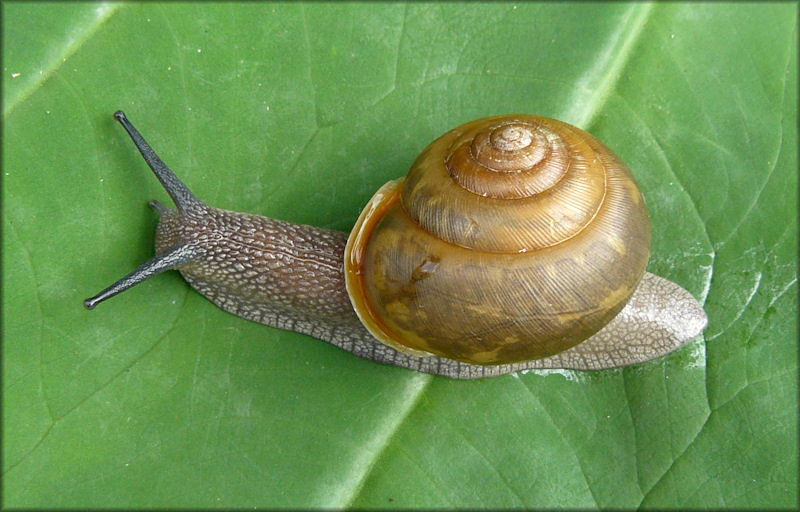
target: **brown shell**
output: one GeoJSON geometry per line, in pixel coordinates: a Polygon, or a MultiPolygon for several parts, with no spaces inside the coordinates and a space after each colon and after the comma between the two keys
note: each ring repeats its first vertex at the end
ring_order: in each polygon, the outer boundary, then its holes
{"type": "Polygon", "coordinates": [[[415,161],[407,178],[388,183],[376,193],[362,213],[348,240],[345,258],[347,288],[358,316],[376,338],[402,351],[419,355],[434,354],[473,364],[505,364],[547,357],[571,348],[601,329],[624,307],[644,273],[649,255],[650,225],[645,202],[628,168],[604,145],[588,133],[560,121],[537,116],[513,115],[477,120],[450,131],[428,146],[415,161]]]}

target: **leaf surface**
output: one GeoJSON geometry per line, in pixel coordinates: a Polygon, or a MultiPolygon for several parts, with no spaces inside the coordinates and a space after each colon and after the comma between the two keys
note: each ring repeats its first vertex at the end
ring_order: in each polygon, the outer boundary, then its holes
{"type": "Polygon", "coordinates": [[[490,3],[266,4],[51,4],[3,3],[3,447],[3,505],[18,508],[94,507],[447,508],[797,507],[797,4],[490,3]],[[598,135],[631,167],[647,200],[654,232],[649,270],[681,284],[703,302],[711,320],[704,337],[664,359],[624,370],[597,372],[540,372],[462,383],[370,363],[312,338],[251,323],[223,312],[191,290],[176,272],[166,273],[87,313],[81,302],[152,256],[154,218],[148,200],[170,201],[111,115],[122,108],[163,158],[198,196],[215,206],[347,231],[377,187],[404,174],[418,153],[440,134],[466,121],[499,113],[528,112],[563,119],[598,135]]]}

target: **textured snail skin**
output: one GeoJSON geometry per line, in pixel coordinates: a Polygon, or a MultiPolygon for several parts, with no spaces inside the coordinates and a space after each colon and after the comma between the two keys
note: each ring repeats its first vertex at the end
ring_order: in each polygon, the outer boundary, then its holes
{"type": "Polygon", "coordinates": [[[243,318],[279,328],[311,335],[372,361],[455,378],[477,378],[501,375],[527,369],[564,368],[590,370],[619,367],[651,360],[672,351],[698,335],[707,323],[706,315],[697,301],[684,288],[652,274],[645,273],[632,296],[620,313],[594,335],[572,348],[548,357],[508,364],[473,364],[435,355],[420,355],[398,350],[376,340],[357,316],[346,288],[344,256],[349,235],[342,232],[209,207],[195,197],[160,160],[122,113],[114,115],[125,127],[177,206],[177,211],[152,201],[161,216],[156,235],[156,257],[85,303],[88,309],[151,276],[176,267],[192,287],[223,309],[243,318]]]}
{"type": "Polygon", "coordinates": [[[160,254],[177,240],[190,238],[198,241],[197,262],[179,267],[180,272],[193,288],[224,310],[246,319],[283,329],[303,333],[328,342],[361,357],[381,363],[404,367],[423,372],[465,379],[496,376],[528,369],[567,369],[594,370],[630,365],[651,360],[679,348],[688,339],[693,339],[705,326],[705,314],[691,295],[678,285],[647,272],[632,298],[621,312],[599,332],[574,348],[550,357],[521,363],[500,365],[475,365],[437,356],[422,357],[404,353],[377,341],[357,317],[346,291],[342,260],[348,233],[272,219],[266,217],[205,207],[199,211],[180,214],[171,209],[163,210],[157,233],[156,253],[160,254]]]}

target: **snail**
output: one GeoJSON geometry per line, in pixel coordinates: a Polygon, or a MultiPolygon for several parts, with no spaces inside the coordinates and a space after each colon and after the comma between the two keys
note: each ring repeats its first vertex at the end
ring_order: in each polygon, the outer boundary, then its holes
{"type": "Polygon", "coordinates": [[[155,257],[83,304],[88,309],[167,269],[177,269],[193,288],[224,310],[251,321],[311,335],[372,361],[454,378],[483,378],[529,369],[560,368],[594,370],[632,365],[660,357],[698,336],[707,324],[707,316],[696,299],[679,285],[644,271],[649,257],[650,223],[646,204],[631,172],[613,152],[590,134],[561,121],[530,115],[497,116],[467,123],[443,135],[422,151],[405,179],[391,181],[379,189],[364,208],[351,234],[210,207],[196,197],[158,156],[120,110],[115,115],[174,202],[177,210],[152,200],[150,204],[160,215],[155,241],[155,257]]]}

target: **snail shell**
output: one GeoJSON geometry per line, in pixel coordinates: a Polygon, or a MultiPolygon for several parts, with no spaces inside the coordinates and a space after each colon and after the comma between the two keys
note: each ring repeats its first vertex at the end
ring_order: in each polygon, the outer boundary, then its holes
{"type": "Polygon", "coordinates": [[[628,168],[605,146],[588,133],[558,121],[540,116],[498,116],[473,122],[452,130],[428,146],[415,161],[407,178],[386,184],[365,208],[350,237],[345,256],[347,288],[359,317],[375,337],[399,350],[418,355],[434,354],[474,364],[505,364],[547,357],[567,350],[599,331],[625,306],[644,273],[649,255],[650,223],[644,200],[628,168]]]}
{"type": "Polygon", "coordinates": [[[367,203],[351,234],[210,207],[201,201],[175,176],[120,111],[115,114],[175,203],[177,211],[152,201],[161,218],[156,233],[156,256],[85,303],[87,309],[167,269],[178,269],[194,289],[228,312],[265,324],[309,334],[373,361],[456,378],[496,376],[528,368],[602,369],[638,363],[664,355],[697,336],[708,321],[699,303],[682,287],[644,271],[649,257],[650,223],[644,200],[629,170],[612,152],[591,135],[568,124],[542,117],[522,115],[493,117],[469,123],[448,132],[421,152],[406,179],[389,182],[367,203]]]}

